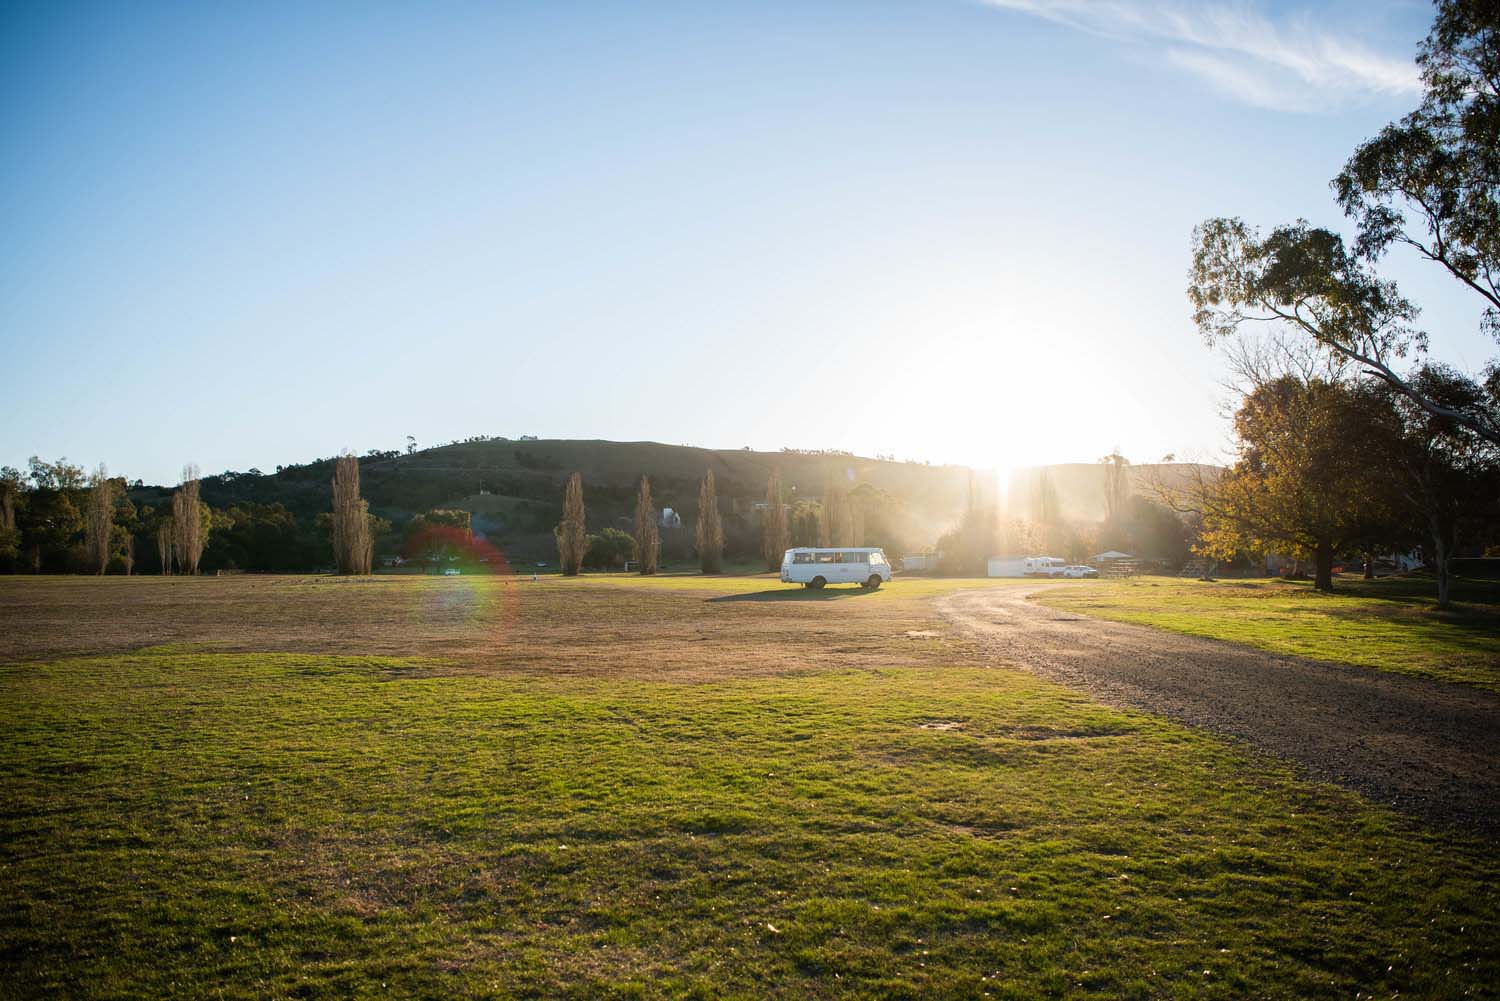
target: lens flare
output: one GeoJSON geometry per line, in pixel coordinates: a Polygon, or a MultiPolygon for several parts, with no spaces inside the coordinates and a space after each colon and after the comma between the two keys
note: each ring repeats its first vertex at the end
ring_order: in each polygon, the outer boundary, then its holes
{"type": "Polygon", "coordinates": [[[457,526],[436,524],[424,526],[407,541],[402,550],[403,558],[425,562],[428,573],[440,576],[426,591],[428,621],[482,628],[495,645],[503,644],[513,633],[520,616],[520,598],[518,590],[524,580],[517,576],[504,552],[484,537],[457,526]]]}

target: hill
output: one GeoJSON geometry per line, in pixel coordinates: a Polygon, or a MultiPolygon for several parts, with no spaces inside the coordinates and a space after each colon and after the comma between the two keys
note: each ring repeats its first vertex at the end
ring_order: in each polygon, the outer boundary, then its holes
{"type": "MultiPolygon", "coordinates": [[[[873,492],[893,515],[884,519],[889,537],[874,542],[900,549],[929,545],[958,521],[973,495],[981,504],[995,501],[993,474],[963,466],[901,462],[836,452],[761,452],[748,449],[712,449],[652,442],[615,442],[603,440],[482,438],[407,453],[373,452],[360,458],[362,492],[372,510],[399,530],[413,515],[437,508],[463,509],[472,513],[474,528],[515,558],[548,560],[554,553],[551,531],[559,518],[563,485],[572,471],[582,473],[591,530],[632,525],[635,491],[641,474],[650,476],[656,506],[675,509],[684,519],[680,535],[663,537],[665,552],[688,549],[700,483],[706,470],[713,470],[732,550],[747,558],[758,546],[754,507],[763,501],[770,471],[780,469],[788,501],[822,498],[831,483],[873,492]]],[[[216,509],[281,504],[310,532],[315,518],[328,510],[333,457],[278,468],[274,473],[228,471],[203,478],[202,499],[216,509]]],[[[1057,494],[1063,517],[1091,522],[1104,518],[1104,468],[1096,464],[1065,464],[1016,470],[1008,482],[1008,511],[1022,518],[1032,516],[1038,486],[1044,474],[1057,494]]],[[[1184,475],[1195,466],[1129,466],[1137,493],[1153,478],[1184,475]]],[[[130,493],[138,506],[168,503],[171,487],[138,487],[130,493]]]]}

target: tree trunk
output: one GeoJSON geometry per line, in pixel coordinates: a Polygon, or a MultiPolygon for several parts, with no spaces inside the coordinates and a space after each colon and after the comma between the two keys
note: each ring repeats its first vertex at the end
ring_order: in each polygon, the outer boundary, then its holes
{"type": "Polygon", "coordinates": [[[1364,566],[1363,577],[1366,581],[1374,579],[1375,556],[1373,552],[1366,552],[1364,555],[1363,567],[1364,566]]]}
{"type": "Polygon", "coordinates": [[[1437,609],[1445,609],[1449,606],[1451,580],[1449,573],[1449,556],[1446,541],[1440,532],[1435,534],[1434,542],[1435,546],[1434,550],[1438,587],[1437,609]]]}
{"type": "Polygon", "coordinates": [[[1330,542],[1319,542],[1314,552],[1316,569],[1315,584],[1315,589],[1324,592],[1333,592],[1332,576],[1333,548],[1330,542]]]}

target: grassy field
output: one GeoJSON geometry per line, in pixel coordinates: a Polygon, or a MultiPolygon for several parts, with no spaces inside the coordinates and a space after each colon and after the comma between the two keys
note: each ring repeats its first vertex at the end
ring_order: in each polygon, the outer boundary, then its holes
{"type": "Polygon", "coordinates": [[[1333,594],[1318,593],[1309,583],[1274,580],[1202,582],[1169,578],[1144,577],[1131,580],[1092,583],[1039,595],[1039,602],[1086,615],[1245,644],[1277,653],[1295,655],[1468,684],[1500,692],[1500,583],[1458,580],[1451,609],[1440,612],[1435,607],[1434,585],[1429,580],[1395,578],[1371,581],[1340,579],[1333,594]]]}
{"type": "Polygon", "coordinates": [[[0,997],[909,997],[1002,998],[1491,997],[1500,983],[1500,864],[1490,843],[1426,828],[1218,740],[1142,715],[1110,710],[1018,671],[983,664],[931,609],[930,597],[961,586],[1018,586],[999,582],[904,581],[881,591],[784,589],[765,578],[381,579],[284,578],[0,580],[0,955],[0,997]]]}

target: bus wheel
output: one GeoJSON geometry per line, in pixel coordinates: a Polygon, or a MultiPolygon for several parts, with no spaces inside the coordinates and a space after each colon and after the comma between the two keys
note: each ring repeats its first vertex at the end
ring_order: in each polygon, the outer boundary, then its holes
{"type": "Polygon", "coordinates": [[[865,584],[871,590],[877,589],[882,585],[882,578],[878,575],[872,575],[865,584]]]}
{"type": "Polygon", "coordinates": [[[814,589],[822,589],[827,583],[825,578],[821,576],[817,576],[810,582],[808,586],[814,589]]]}

